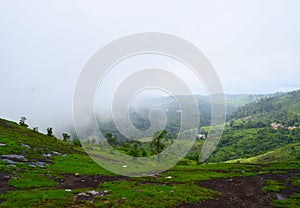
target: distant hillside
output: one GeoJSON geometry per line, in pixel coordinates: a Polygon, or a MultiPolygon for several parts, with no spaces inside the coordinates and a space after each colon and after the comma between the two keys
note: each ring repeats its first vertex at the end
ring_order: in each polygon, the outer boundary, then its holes
{"type": "MultiPolygon", "coordinates": [[[[243,159],[257,156],[279,148],[284,147],[289,144],[300,143],[300,128],[292,129],[294,130],[282,129],[276,130],[269,127],[265,127],[263,128],[246,128],[240,129],[230,128],[226,129],[219,142],[215,151],[208,160],[210,162],[218,162],[231,160],[238,159],[243,159]]],[[[285,148],[281,150],[286,150],[285,148]]]]}
{"type": "MultiPolygon", "coordinates": [[[[166,135],[170,138],[176,138],[178,132],[179,132],[181,120],[180,107],[176,102],[176,98],[181,98],[181,100],[186,101],[188,106],[191,97],[182,95],[183,96],[176,96],[175,98],[170,96],[157,96],[155,97],[151,96],[139,99],[132,103],[130,113],[130,117],[132,122],[138,129],[143,130],[148,129],[150,126],[149,115],[152,109],[158,108],[163,110],[167,117],[167,121],[166,128],[170,134],[166,135]]],[[[234,95],[226,94],[226,111],[227,115],[230,115],[244,105],[255,101],[267,96],[272,96],[270,95],[262,95],[240,94],[234,95]]],[[[195,98],[198,105],[200,116],[200,126],[206,126],[210,125],[211,119],[211,105],[210,96],[200,95],[195,95],[195,98]]],[[[119,133],[118,129],[117,129],[112,121],[108,119],[101,123],[101,119],[98,119],[99,124],[101,129],[104,134],[111,133],[115,136],[124,141],[126,140],[123,135],[119,133]]],[[[89,137],[88,133],[93,132],[93,129],[88,129],[87,137],[89,137]]],[[[99,118],[101,117],[99,114],[99,118]]]]}
{"type": "Polygon", "coordinates": [[[262,164],[269,163],[273,163],[285,161],[285,162],[292,161],[299,161],[300,159],[300,143],[298,142],[299,143],[289,144],[287,145],[267,152],[263,154],[253,157],[245,159],[240,159],[228,162],[236,162],[238,161],[242,163],[264,163],[262,164]]]}
{"type": "MultiPolygon", "coordinates": [[[[189,102],[191,96],[187,96],[181,95],[183,96],[177,96],[173,97],[169,96],[165,97],[151,97],[142,101],[138,102],[133,106],[132,111],[141,116],[147,116],[144,118],[148,118],[148,113],[151,109],[155,108],[159,108],[164,110],[167,115],[169,119],[177,120],[179,119],[179,115],[177,111],[180,109],[175,99],[177,98],[181,98],[181,100],[186,100],[186,102],[189,102]]],[[[229,94],[225,94],[226,104],[226,111],[227,115],[230,115],[241,107],[249,103],[251,103],[267,96],[272,96],[270,95],[263,95],[239,94],[233,95],[229,94]]],[[[206,95],[195,95],[196,102],[197,102],[200,114],[201,126],[210,125],[211,115],[211,103],[210,96],[206,95]]]]}
{"type": "Polygon", "coordinates": [[[276,122],[281,123],[286,126],[300,125],[300,90],[290,92],[279,94],[275,96],[262,98],[258,101],[247,104],[238,110],[229,117],[232,119],[245,119],[256,120],[267,124],[271,122],[276,122]]]}
{"type": "MultiPolygon", "coordinates": [[[[268,159],[277,161],[278,160],[285,155],[288,158],[292,158],[290,154],[290,150],[286,145],[298,143],[300,142],[300,130],[299,126],[300,118],[300,90],[278,94],[274,96],[262,98],[254,102],[247,104],[231,115],[231,118],[227,124],[227,127],[215,151],[209,159],[208,162],[217,162],[229,160],[251,158],[260,155],[265,155],[261,159],[262,162],[267,161],[268,159]],[[278,153],[282,152],[275,157],[274,153],[278,153]],[[271,123],[274,123],[276,127],[272,126],[271,123]]],[[[293,149],[298,149],[298,146],[293,146],[293,149]]]]}

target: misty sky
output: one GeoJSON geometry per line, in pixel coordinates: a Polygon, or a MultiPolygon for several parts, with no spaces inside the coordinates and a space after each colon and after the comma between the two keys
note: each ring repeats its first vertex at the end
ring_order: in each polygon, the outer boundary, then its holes
{"type": "MultiPolygon", "coordinates": [[[[208,58],[215,68],[223,85],[225,93],[267,93],[279,91],[288,91],[300,88],[300,1],[252,0],[245,1],[237,0],[177,1],[173,0],[155,1],[120,1],[66,1],[10,0],[12,1],[1,1],[0,12],[0,108],[0,117],[18,121],[21,116],[27,115],[29,124],[44,129],[48,126],[62,128],[67,117],[71,122],[72,106],[72,99],[76,82],[80,72],[90,57],[104,45],[123,36],[141,32],[163,32],[179,36],[189,41],[199,48],[208,58]]],[[[161,66],[170,67],[167,62],[161,66]]],[[[199,83],[193,83],[196,88],[199,83]]]]}

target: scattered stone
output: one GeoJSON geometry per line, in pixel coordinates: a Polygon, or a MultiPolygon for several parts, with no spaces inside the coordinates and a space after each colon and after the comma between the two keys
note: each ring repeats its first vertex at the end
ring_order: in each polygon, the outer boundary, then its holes
{"type": "Polygon", "coordinates": [[[126,197],[122,197],[118,202],[119,203],[123,203],[128,199],[126,197]]]}
{"type": "Polygon", "coordinates": [[[279,200],[284,200],[285,198],[285,197],[278,193],[276,193],[276,198],[279,200]]]}
{"type": "Polygon", "coordinates": [[[12,164],[16,162],[23,162],[28,160],[22,155],[10,154],[12,155],[0,155],[0,159],[4,161],[12,164]]]}
{"type": "Polygon", "coordinates": [[[38,167],[36,166],[41,167],[45,167],[46,163],[44,162],[37,161],[35,162],[31,162],[28,164],[32,167],[38,167]]]}
{"type": "Polygon", "coordinates": [[[228,181],[230,182],[234,180],[231,178],[225,180],[228,181]]]}
{"type": "Polygon", "coordinates": [[[70,189],[65,189],[66,192],[72,192],[72,190],[70,189]]]}
{"type": "Polygon", "coordinates": [[[52,157],[52,154],[48,153],[49,154],[43,153],[43,155],[41,156],[46,157],[52,157]]]}
{"type": "Polygon", "coordinates": [[[0,147],[3,147],[7,145],[3,143],[0,143],[0,147]]]}
{"type": "Polygon", "coordinates": [[[81,192],[83,193],[79,193],[78,196],[84,196],[89,197],[89,194],[85,193],[81,192]]]}
{"type": "Polygon", "coordinates": [[[31,147],[30,146],[26,144],[22,144],[22,148],[23,147],[30,149],[31,147]]]}
{"type": "Polygon", "coordinates": [[[127,168],[127,165],[123,165],[123,168],[127,168]]]}
{"type": "Polygon", "coordinates": [[[1,159],[1,160],[10,164],[11,165],[16,163],[16,162],[9,159],[1,159]]]}
{"type": "Polygon", "coordinates": [[[99,194],[99,192],[94,190],[87,192],[91,194],[93,195],[95,195],[99,194]]]}
{"type": "Polygon", "coordinates": [[[77,193],[74,197],[74,201],[76,202],[79,201],[88,201],[92,203],[93,203],[95,195],[96,196],[103,196],[107,195],[103,192],[99,192],[94,190],[93,190],[86,192],[82,192],[78,194],[77,193]]]}
{"type": "Polygon", "coordinates": [[[173,177],[171,176],[168,176],[164,178],[168,179],[171,179],[173,177]]]}
{"type": "Polygon", "coordinates": [[[78,177],[81,175],[77,172],[76,174],[75,172],[75,176],[78,177]]]}
{"type": "Polygon", "coordinates": [[[51,152],[55,155],[62,155],[58,152],[55,151],[51,152]]]}

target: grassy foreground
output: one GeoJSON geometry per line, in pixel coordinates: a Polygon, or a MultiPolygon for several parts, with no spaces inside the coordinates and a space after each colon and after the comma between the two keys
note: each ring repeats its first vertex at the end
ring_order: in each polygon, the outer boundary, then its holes
{"type": "Polygon", "coordinates": [[[290,190],[289,195],[282,200],[272,199],[271,204],[276,207],[300,207],[299,196],[296,192],[299,187],[300,163],[296,161],[287,163],[271,163],[266,165],[258,164],[227,163],[203,164],[187,163],[175,166],[169,170],[153,177],[124,177],[115,175],[104,169],[87,156],[81,149],[73,145],[28,129],[11,122],[0,119],[0,153],[1,157],[0,164],[0,207],[121,207],[170,207],[201,206],[201,203],[212,203],[220,197],[225,201],[225,192],[206,187],[200,183],[207,181],[217,187],[219,183],[235,183],[236,179],[246,180],[255,177],[262,177],[261,188],[262,193],[273,196],[290,190]],[[12,159],[7,156],[19,155],[12,159]]]}

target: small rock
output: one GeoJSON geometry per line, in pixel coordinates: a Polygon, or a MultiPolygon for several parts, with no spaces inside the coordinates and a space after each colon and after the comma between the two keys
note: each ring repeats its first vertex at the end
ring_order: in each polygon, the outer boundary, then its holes
{"type": "Polygon", "coordinates": [[[15,164],[16,162],[9,159],[1,159],[1,160],[10,164],[15,164]]]}
{"type": "Polygon", "coordinates": [[[225,180],[228,181],[230,182],[234,180],[231,178],[225,180]]]}
{"type": "Polygon", "coordinates": [[[44,152],[42,156],[45,157],[52,157],[52,154],[48,153],[47,154],[45,153],[44,152]]]}
{"type": "Polygon", "coordinates": [[[12,155],[2,155],[1,158],[14,159],[21,159],[25,160],[25,157],[22,155],[10,154],[12,155]]]}
{"type": "Polygon", "coordinates": [[[99,195],[99,192],[94,190],[87,192],[91,194],[94,195],[99,195]]]}
{"type": "Polygon", "coordinates": [[[123,165],[123,168],[127,168],[127,165],[123,165]]]}
{"type": "Polygon", "coordinates": [[[173,177],[171,176],[168,176],[164,178],[168,179],[171,179],[173,177]]]}
{"type": "Polygon", "coordinates": [[[123,203],[128,199],[126,197],[122,197],[118,202],[119,203],[123,203]]]}
{"type": "Polygon", "coordinates": [[[30,149],[31,147],[30,146],[26,144],[22,144],[22,148],[23,147],[30,149]]]}
{"type": "Polygon", "coordinates": [[[79,172],[75,173],[75,177],[79,177],[81,175],[78,173],[79,172]]]}
{"type": "Polygon", "coordinates": [[[31,162],[28,164],[32,167],[37,167],[35,166],[41,167],[45,167],[46,163],[44,162],[37,161],[35,162],[31,162]]]}
{"type": "Polygon", "coordinates": [[[88,197],[90,196],[86,193],[82,192],[83,193],[79,193],[78,196],[84,196],[88,197]]]}
{"type": "Polygon", "coordinates": [[[65,189],[66,192],[72,192],[72,190],[70,189],[65,189]]]}
{"type": "Polygon", "coordinates": [[[3,147],[7,145],[3,143],[0,143],[0,147],[3,147]]]}
{"type": "Polygon", "coordinates": [[[285,197],[278,193],[276,193],[276,198],[279,200],[284,200],[285,198],[285,197]]]}

